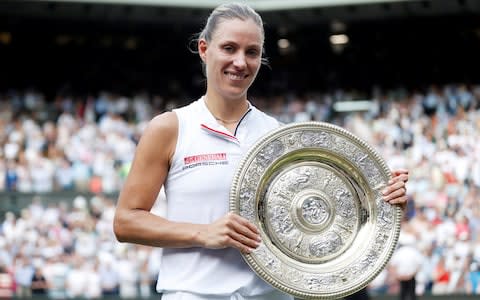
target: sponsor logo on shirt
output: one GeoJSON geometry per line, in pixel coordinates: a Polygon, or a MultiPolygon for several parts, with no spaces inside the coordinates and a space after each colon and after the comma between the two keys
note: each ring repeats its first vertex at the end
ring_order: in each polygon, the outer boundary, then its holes
{"type": "Polygon", "coordinates": [[[211,154],[202,154],[191,156],[185,157],[184,160],[184,165],[183,170],[193,168],[200,166],[228,165],[228,162],[226,153],[213,153],[211,154]]]}

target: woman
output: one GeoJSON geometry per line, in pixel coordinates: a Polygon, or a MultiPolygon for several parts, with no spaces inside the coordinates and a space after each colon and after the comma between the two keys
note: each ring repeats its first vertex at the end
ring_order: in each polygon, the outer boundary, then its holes
{"type": "MultiPolygon", "coordinates": [[[[292,299],[292,297],[277,291],[255,275],[242,259],[241,253],[249,253],[261,243],[258,228],[238,215],[228,212],[229,192],[234,172],[246,151],[264,134],[279,126],[279,122],[253,107],[247,99],[247,92],[261,66],[264,41],[263,23],[259,15],[246,4],[231,3],[219,6],[210,14],[205,27],[198,37],[198,53],[202,61],[207,81],[206,95],[189,105],[155,117],[146,128],[138,145],[131,170],[120,194],[114,222],[114,230],[119,241],[144,244],[164,248],[157,289],[164,294],[162,299],[259,299],[292,299]],[[158,217],[149,212],[163,184],[168,200],[167,218],[158,217]]],[[[387,201],[402,204],[406,202],[405,185],[408,175],[405,171],[398,171],[385,192],[387,201]]]]}

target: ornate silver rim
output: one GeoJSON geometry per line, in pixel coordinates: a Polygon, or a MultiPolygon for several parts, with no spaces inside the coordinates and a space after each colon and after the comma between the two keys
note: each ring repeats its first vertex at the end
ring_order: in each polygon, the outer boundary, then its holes
{"type": "Polygon", "coordinates": [[[369,284],[385,267],[395,249],[400,231],[401,209],[382,200],[381,191],[391,177],[387,164],[371,146],[351,133],[336,125],[319,122],[303,122],[285,125],[270,132],[263,137],[249,150],[236,171],[230,193],[230,210],[246,218],[259,228],[263,241],[260,246],[251,253],[242,255],[248,265],[264,280],[280,290],[300,298],[327,299],[342,297],[354,293],[369,284]],[[302,172],[311,175],[308,183],[301,182],[302,172]],[[341,192],[335,196],[334,189],[341,192]],[[326,178],[333,180],[331,184],[326,178]]]}

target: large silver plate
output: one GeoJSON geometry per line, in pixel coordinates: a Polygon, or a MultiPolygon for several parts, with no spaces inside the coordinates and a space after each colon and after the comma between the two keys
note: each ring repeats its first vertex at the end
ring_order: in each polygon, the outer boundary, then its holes
{"type": "Polygon", "coordinates": [[[263,243],[251,253],[242,255],[250,267],[262,278],[276,288],[300,298],[317,299],[328,299],[344,297],[363,288],[377,276],[389,260],[397,244],[400,229],[401,209],[384,201],[381,192],[392,175],[382,157],[369,145],[351,133],[335,125],[318,122],[303,122],[283,126],[270,132],[254,145],[240,164],[233,181],[230,194],[230,210],[246,218],[259,228],[263,243]]]}

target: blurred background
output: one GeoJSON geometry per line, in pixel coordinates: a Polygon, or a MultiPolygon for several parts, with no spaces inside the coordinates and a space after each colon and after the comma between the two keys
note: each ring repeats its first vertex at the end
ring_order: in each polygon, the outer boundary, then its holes
{"type": "MultiPolygon", "coordinates": [[[[19,1],[0,1],[0,297],[60,299],[71,298],[160,298],[154,290],[161,250],[116,242],[111,226],[117,195],[128,172],[136,144],[146,124],[153,116],[197,99],[206,89],[199,58],[189,50],[192,37],[201,30],[210,10],[223,1],[135,0],[19,1]]],[[[262,68],[249,96],[254,105],[286,123],[311,120],[331,122],[350,130],[376,148],[392,168],[410,169],[408,192],[410,198],[398,248],[407,247],[420,258],[410,264],[420,298],[451,299],[473,298],[480,293],[480,58],[480,0],[305,0],[287,1],[247,0],[260,13],[265,21],[267,66],[262,68]]],[[[391,263],[366,289],[372,299],[397,299],[400,292],[398,260],[407,261],[397,250],[391,263]]],[[[163,215],[165,202],[160,194],[154,212],[163,215]]]]}

